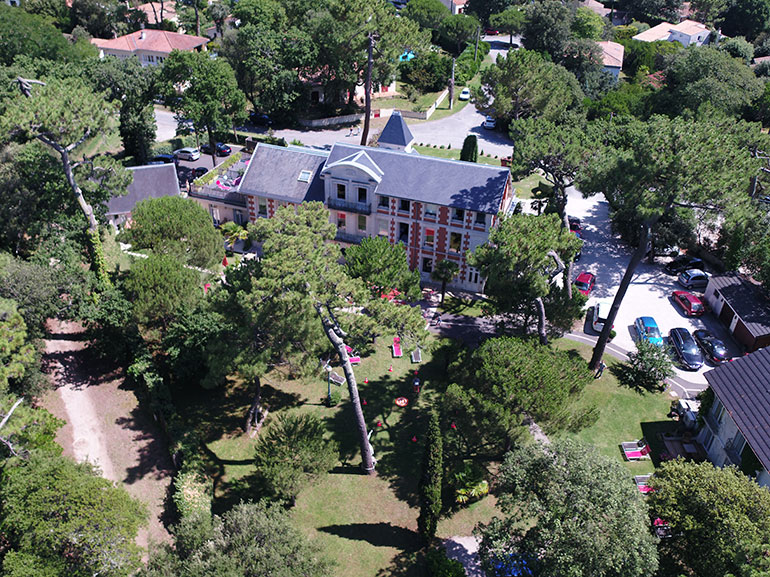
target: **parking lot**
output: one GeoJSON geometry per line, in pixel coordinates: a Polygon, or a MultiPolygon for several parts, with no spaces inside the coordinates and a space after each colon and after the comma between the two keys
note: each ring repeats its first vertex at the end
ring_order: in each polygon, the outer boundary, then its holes
{"type": "MultiPolygon", "coordinates": [[[[192,169],[199,167],[204,167],[210,171],[212,168],[212,157],[207,154],[201,154],[200,158],[195,161],[191,161],[179,160],[177,167],[177,172],[179,179],[180,185],[189,180],[190,182],[195,179],[192,176],[192,169]]],[[[230,145],[233,154],[239,153],[243,147],[236,145],[230,145]]],[[[217,165],[221,163],[229,157],[216,156],[216,163],[217,165]]]]}
{"type": "MultiPolygon", "coordinates": [[[[691,332],[698,329],[708,329],[724,342],[733,356],[741,354],[739,347],[714,315],[707,311],[702,317],[688,318],[671,301],[671,293],[675,290],[684,290],[677,282],[677,277],[664,273],[663,266],[669,259],[658,258],[655,265],[643,261],[639,266],[619,310],[615,325],[617,335],[612,342],[620,348],[630,351],[635,350],[636,333],[633,325],[636,318],[642,316],[653,316],[667,344],[669,330],[676,327],[685,327],[691,332]]],[[[612,235],[608,213],[608,203],[601,197],[585,199],[576,191],[571,192],[568,204],[568,213],[582,220],[584,243],[581,260],[574,267],[574,277],[583,271],[592,272],[598,277],[588,303],[589,308],[599,299],[613,300],[631,256],[631,249],[622,243],[619,238],[612,235]]],[[[697,371],[684,370],[675,365],[677,376],[702,388],[706,383],[703,373],[713,367],[705,365],[697,371]]],[[[584,324],[584,333],[597,336],[591,327],[590,320],[584,324]]],[[[690,291],[701,297],[699,291],[690,291]]]]}

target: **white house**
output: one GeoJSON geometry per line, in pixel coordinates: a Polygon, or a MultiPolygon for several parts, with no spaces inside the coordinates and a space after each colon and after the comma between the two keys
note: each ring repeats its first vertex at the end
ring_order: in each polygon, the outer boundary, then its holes
{"type": "Polygon", "coordinates": [[[678,42],[686,47],[692,45],[702,46],[708,42],[711,32],[704,24],[691,20],[684,20],[676,25],[664,22],[634,36],[633,39],[639,41],[648,42],[663,41],[678,42]]]}
{"type": "Polygon", "coordinates": [[[705,448],[711,461],[718,466],[735,465],[744,470],[758,468],[756,472],[757,483],[770,488],[770,349],[762,349],[706,372],[705,376],[714,394],[714,402],[710,409],[703,414],[704,425],[696,438],[705,448]]]}
{"type": "Polygon", "coordinates": [[[602,58],[604,69],[614,76],[614,78],[617,79],[622,68],[624,55],[624,45],[610,41],[596,42],[601,48],[603,53],[602,58]]]}
{"type": "Polygon", "coordinates": [[[197,51],[206,50],[206,44],[210,42],[208,38],[176,33],[162,30],[146,29],[112,39],[102,39],[94,38],[90,40],[99,50],[99,57],[112,56],[124,59],[135,55],[142,66],[156,66],[161,64],[170,54],[173,50],[188,51],[197,51]]]}

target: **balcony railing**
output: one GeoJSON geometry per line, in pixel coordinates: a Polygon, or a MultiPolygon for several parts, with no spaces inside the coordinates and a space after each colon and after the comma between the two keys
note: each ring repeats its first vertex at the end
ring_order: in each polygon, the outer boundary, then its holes
{"type": "Polygon", "coordinates": [[[345,231],[338,229],[337,234],[336,232],[335,240],[342,242],[353,244],[359,244],[367,235],[363,234],[349,233],[345,231]]]}
{"type": "Polygon", "coordinates": [[[369,215],[371,214],[371,203],[365,203],[351,202],[344,200],[330,197],[327,203],[329,208],[347,211],[360,214],[369,215]]]}

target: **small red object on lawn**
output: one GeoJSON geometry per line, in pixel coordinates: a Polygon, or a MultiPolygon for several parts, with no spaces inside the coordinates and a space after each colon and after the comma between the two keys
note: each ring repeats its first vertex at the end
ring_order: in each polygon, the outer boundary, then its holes
{"type": "Polygon", "coordinates": [[[229,266],[228,265],[228,261],[226,256],[224,257],[223,258],[222,265],[225,267],[229,266]]]}
{"type": "Polygon", "coordinates": [[[379,420],[376,424],[377,427],[382,427],[382,424],[379,420]]]}
{"type": "Polygon", "coordinates": [[[364,381],[365,384],[368,384],[369,382],[368,378],[365,378],[364,381]]]}
{"type": "Polygon", "coordinates": [[[453,421],[450,426],[452,429],[456,429],[457,428],[455,423],[453,421]]]}
{"type": "Polygon", "coordinates": [[[389,372],[393,372],[393,369],[392,364],[391,364],[388,370],[389,372]]]}
{"type": "Polygon", "coordinates": [[[405,397],[399,397],[395,399],[395,404],[400,407],[405,407],[407,406],[409,402],[407,398],[405,397]]]}
{"type": "Polygon", "coordinates": [[[415,436],[412,437],[412,442],[416,442],[417,441],[417,437],[415,436]]]}
{"type": "Polygon", "coordinates": [[[364,406],[368,404],[367,403],[366,399],[364,399],[363,398],[362,403],[364,406]]]}

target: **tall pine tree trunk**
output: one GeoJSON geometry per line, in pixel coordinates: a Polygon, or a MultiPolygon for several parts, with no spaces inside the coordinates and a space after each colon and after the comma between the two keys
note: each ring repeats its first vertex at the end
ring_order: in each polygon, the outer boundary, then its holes
{"type": "Polygon", "coordinates": [[[261,379],[257,376],[255,379],[255,393],[249,410],[247,414],[244,430],[248,434],[259,431],[266,415],[261,405],[261,379]]]}
{"type": "Polygon", "coordinates": [[[449,110],[453,109],[453,105],[455,82],[455,65],[456,59],[453,55],[452,62],[451,76],[449,84],[449,110]]]}
{"type": "Polygon", "coordinates": [[[537,309],[538,315],[538,330],[539,340],[541,345],[548,345],[548,339],[546,325],[546,316],[544,304],[542,297],[535,298],[535,304],[537,309]]]}
{"type": "Polygon", "coordinates": [[[370,126],[371,104],[372,77],[373,57],[373,45],[374,41],[373,37],[373,33],[370,32],[368,36],[368,54],[367,69],[365,83],[365,110],[364,125],[360,145],[365,146],[367,145],[370,126]]]}
{"type": "Polygon", "coordinates": [[[375,474],[375,463],[369,441],[367,427],[361,406],[355,375],[346,350],[344,341],[337,333],[333,322],[324,315],[321,305],[317,304],[315,308],[321,320],[325,334],[337,352],[341,360],[348,387],[351,404],[353,408],[362,459],[361,467],[365,473],[371,475],[375,474]]]}

